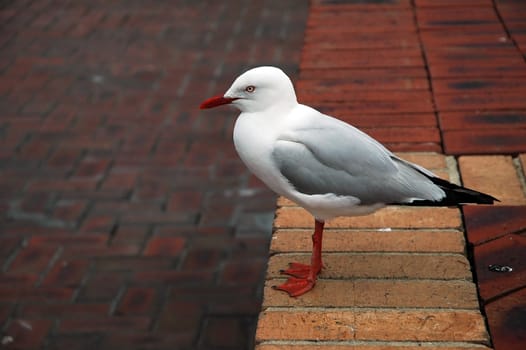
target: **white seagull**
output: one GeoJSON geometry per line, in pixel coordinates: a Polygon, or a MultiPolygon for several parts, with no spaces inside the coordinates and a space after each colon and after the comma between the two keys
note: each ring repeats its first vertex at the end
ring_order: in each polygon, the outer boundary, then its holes
{"type": "Polygon", "coordinates": [[[273,288],[287,292],[291,296],[299,296],[312,289],[322,266],[321,251],[324,222],[329,219],[340,216],[366,215],[388,205],[439,206],[453,206],[466,203],[493,204],[497,199],[489,195],[456,185],[439,178],[431,172],[422,167],[399,158],[374,139],[351,125],[322,113],[310,107],[298,103],[293,85],[289,77],[279,67],[263,66],[249,70],[238,77],[224,95],[210,98],[203,102],[199,108],[204,109],[230,104],[242,111],[235,123],[233,138],[236,150],[247,167],[270,188],[277,193],[299,204],[315,217],[311,265],[293,263],[281,273],[292,276],[285,283],[273,288]]]}

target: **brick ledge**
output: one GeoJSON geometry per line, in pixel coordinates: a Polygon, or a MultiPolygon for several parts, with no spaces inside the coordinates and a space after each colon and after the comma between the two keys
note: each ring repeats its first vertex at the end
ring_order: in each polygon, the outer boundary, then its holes
{"type": "MultiPolygon", "coordinates": [[[[462,349],[488,349],[490,342],[484,319],[481,313],[476,287],[473,281],[470,265],[465,254],[466,250],[461,213],[459,209],[390,207],[368,216],[336,219],[328,222],[324,243],[324,257],[326,266],[315,289],[300,298],[289,298],[286,294],[272,290],[271,286],[283,281],[278,271],[292,258],[308,261],[310,252],[310,235],[314,221],[309,214],[288,200],[279,198],[274,226],[275,230],[271,243],[271,253],[264,292],[263,310],[260,314],[256,336],[257,350],[273,350],[286,349],[309,350],[315,348],[329,349],[352,345],[369,350],[435,348],[443,350],[462,349]]],[[[507,188],[496,184],[503,180],[512,184],[517,175],[510,156],[491,157],[492,171],[499,172],[501,176],[478,176],[470,169],[481,166],[487,157],[462,156],[459,164],[452,158],[433,153],[409,153],[400,156],[423,165],[448,179],[463,179],[465,184],[481,189],[492,188],[491,194],[504,199],[503,204],[524,202],[523,191],[503,192],[507,188]]]]}

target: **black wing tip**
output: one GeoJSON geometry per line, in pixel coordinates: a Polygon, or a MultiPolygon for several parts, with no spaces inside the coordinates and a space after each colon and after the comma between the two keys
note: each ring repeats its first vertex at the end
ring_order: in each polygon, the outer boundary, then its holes
{"type": "Polygon", "coordinates": [[[466,187],[460,186],[439,178],[435,177],[436,178],[430,178],[433,182],[444,190],[446,194],[446,198],[450,197],[452,199],[458,201],[458,204],[494,204],[495,201],[500,202],[498,199],[488,194],[477,191],[466,187]]]}
{"type": "Polygon", "coordinates": [[[474,204],[491,205],[496,202],[500,202],[500,200],[490,195],[461,186],[452,183],[441,178],[428,176],[431,181],[438,186],[445,192],[446,196],[439,201],[423,200],[416,200],[409,203],[402,203],[403,205],[416,206],[455,206],[469,204],[474,204]]]}

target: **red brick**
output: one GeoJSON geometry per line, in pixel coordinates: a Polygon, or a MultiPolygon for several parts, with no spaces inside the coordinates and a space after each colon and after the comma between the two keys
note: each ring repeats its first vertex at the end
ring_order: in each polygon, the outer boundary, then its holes
{"type": "Polygon", "coordinates": [[[408,11],[390,11],[386,14],[370,11],[364,11],[356,10],[354,11],[345,12],[340,17],[338,13],[315,15],[311,12],[308,23],[307,32],[320,35],[321,34],[346,33],[349,37],[355,34],[370,33],[374,33],[380,36],[385,32],[400,33],[405,33],[408,35],[414,35],[416,29],[412,19],[412,14],[408,11]],[[379,21],[383,23],[381,27],[376,25],[379,21]],[[331,22],[331,26],[323,25],[331,22]],[[354,23],[350,27],[348,23],[354,23]]]}
{"type": "Polygon", "coordinates": [[[161,331],[178,332],[185,331],[195,334],[202,320],[204,309],[200,303],[191,301],[170,301],[164,305],[163,305],[161,313],[159,317],[158,328],[161,331]]]}
{"type": "Polygon", "coordinates": [[[224,257],[224,253],[222,249],[206,248],[187,249],[182,265],[182,269],[195,270],[214,270],[219,266],[221,261],[224,257]]]}
{"type": "Polygon", "coordinates": [[[187,190],[185,191],[178,191],[171,194],[168,200],[167,209],[169,211],[197,211],[200,209],[203,202],[203,197],[202,193],[194,191],[187,190]]]}
{"type": "MultiPolygon", "coordinates": [[[[74,118],[74,115],[70,114],[70,115],[57,114],[53,113],[53,115],[49,115],[43,122],[40,131],[45,132],[51,132],[56,133],[61,132],[65,132],[69,129],[74,118]]],[[[57,89],[59,88],[56,84],[52,87],[57,89]]],[[[49,84],[48,86],[45,88],[49,88],[49,84]]]]}
{"type": "Polygon", "coordinates": [[[382,49],[382,50],[395,48],[402,49],[419,47],[418,38],[416,33],[398,32],[385,32],[380,35],[376,33],[358,33],[350,34],[343,32],[326,33],[322,32],[312,32],[305,39],[304,50],[321,49],[382,49]]]}
{"type": "Polygon", "coordinates": [[[510,129],[492,128],[494,129],[450,130],[443,131],[444,148],[446,153],[459,155],[464,154],[491,154],[514,153],[526,152],[526,128],[510,129]]]}
{"type": "Polygon", "coordinates": [[[47,275],[41,285],[54,286],[79,287],[86,273],[89,266],[88,262],[84,260],[75,260],[69,261],[65,260],[61,260],[56,262],[53,268],[47,275]]]}
{"type": "Polygon", "coordinates": [[[143,283],[149,285],[153,283],[165,285],[190,285],[205,284],[211,282],[213,278],[213,273],[209,271],[178,271],[171,270],[167,271],[140,271],[135,273],[133,279],[137,283],[143,283]]]}
{"type": "Polygon", "coordinates": [[[493,5],[492,0],[465,0],[461,2],[454,0],[443,0],[439,2],[432,0],[415,0],[416,7],[428,7],[432,8],[437,7],[441,7],[450,8],[478,6],[478,7],[483,6],[492,7],[493,5]]]}
{"type": "Polygon", "coordinates": [[[64,250],[62,257],[66,259],[86,258],[94,258],[118,256],[122,257],[127,256],[137,256],[142,248],[142,244],[137,242],[133,243],[121,242],[105,246],[94,246],[88,247],[80,245],[71,245],[64,250]]]}
{"type": "MultiPolygon", "coordinates": [[[[443,31],[473,31],[478,33],[491,32],[501,32],[502,28],[495,12],[493,8],[489,6],[477,6],[469,7],[464,11],[451,6],[445,6],[441,8],[418,8],[417,11],[418,24],[420,28],[427,30],[434,29],[440,29],[443,31]]],[[[469,2],[463,5],[470,6],[469,2]]]]}
{"type": "Polygon", "coordinates": [[[14,287],[3,287],[0,291],[0,301],[12,302],[19,301],[27,302],[25,301],[41,302],[64,301],[71,300],[75,290],[70,288],[48,287],[41,287],[37,288],[31,287],[18,288],[14,287]]]}
{"type": "Polygon", "coordinates": [[[431,102],[431,97],[427,91],[422,91],[416,90],[414,91],[405,91],[389,92],[385,91],[376,93],[372,92],[363,92],[350,95],[339,94],[311,95],[299,94],[299,100],[303,103],[316,108],[343,108],[355,114],[363,113],[365,114],[400,113],[404,112],[421,113],[432,112],[433,108],[431,102]]]}
{"type": "Polygon", "coordinates": [[[87,202],[82,200],[59,200],[55,205],[53,212],[53,217],[63,221],[70,222],[75,222],[79,219],[86,209],[87,205],[87,202]]]}
{"type": "Polygon", "coordinates": [[[84,319],[89,318],[99,318],[107,315],[110,307],[110,304],[98,303],[27,303],[21,306],[20,313],[21,317],[36,318],[47,318],[51,317],[62,318],[80,318],[84,319]]]}
{"type": "Polygon", "coordinates": [[[126,244],[141,245],[149,234],[149,228],[140,226],[136,227],[132,226],[131,227],[127,226],[119,226],[117,230],[114,234],[111,240],[111,245],[118,244],[116,245],[122,244],[126,244]]]}
{"type": "Polygon", "coordinates": [[[105,174],[107,169],[110,165],[110,159],[87,158],[83,160],[78,166],[74,174],[75,177],[79,177],[83,178],[83,177],[100,179],[105,174]]]}
{"type": "Polygon", "coordinates": [[[526,250],[526,238],[520,235],[514,234],[510,234],[484,244],[474,247],[474,257],[476,266],[480,297],[486,302],[490,302],[494,298],[498,297],[517,289],[525,287],[526,275],[526,261],[522,258],[526,250]],[[489,270],[488,266],[494,264],[505,266],[511,266],[514,270],[510,273],[500,273],[489,270]]]}
{"type": "Polygon", "coordinates": [[[111,232],[115,224],[115,217],[108,215],[101,214],[97,215],[92,215],[87,217],[84,221],[81,228],[81,232],[111,232]]]}
{"type": "Polygon", "coordinates": [[[184,156],[181,152],[180,154],[176,153],[168,153],[164,154],[157,154],[153,157],[152,157],[150,161],[152,165],[165,167],[170,168],[175,168],[184,160],[184,156]]]}
{"type": "Polygon", "coordinates": [[[5,237],[0,237],[0,259],[2,259],[6,258],[21,244],[22,240],[20,237],[7,237],[3,236],[5,237]]]}
{"type": "Polygon", "coordinates": [[[204,336],[204,342],[205,346],[210,347],[214,346],[236,348],[242,347],[247,342],[243,339],[248,336],[248,331],[247,326],[242,323],[242,320],[231,317],[215,317],[209,319],[206,325],[203,336],[204,336]]]}
{"type": "Polygon", "coordinates": [[[17,255],[9,267],[9,272],[37,272],[35,273],[43,272],[47,267],[51,261],[57,250],[55,247],[49,247],[30,245],[31,246],[24,247],[17,255]]]}
{"type": "Polygon", "coordinates": [[[126,274],[115,272],[97,272],[89,277],[80,291],[78,298],[79,301],[84,302],[108,302],[114,299],[118,294],[126,279],[126,274]]]}
{"type": "Polygon", "coordinates": [[[137,180],[137,174],[128,170],[123,169],[119,171],[113,169],[104,180],[102,187],[104,189],[133,189],[137,180]]]}
{"type": "Polygon", "coordinates": [[[51,330],[53,324],[52,320],[42,319],[13,319],[11,322],[5,334],[13,338],[13,343],[9,347],[13,346],[13,348],[20,349],[39,349],[43,343],[46,336],[51,330]]]}
{"type": "MultiPolygon", "coordinates": [[[[466,64],[466,62],[459,61],[457,62],[446,62],[438,64],[430,63],[429,68],[432,79],[453,78],[457,78],[461,77],[470,78],[490,77],[503,78],[509,78],[522,77],[526,76],[526,68],[524,65],[511,62],[490,61],[485,63],[479,62],[475,65],[466,64]]],[[[503,49],[499,47],[498,50],[503,49]]]]}
{"type": "Polygon", "coordinates": [[[19,159],[30,160],[35,160],[39,159],[46,158],[49,153],[51,148],[51,144],[49,141],[41,139],[32,139],[22,147],[18,155],[19,159]]]}
{"type": "Polygon", "coordinates": [[[334,69],[343,68],[364,69],[375,67],[424,67],[424,63],[419,49],[415,47],[401,50],[398,49],[394,50],[330,50],[317,51],[311,50],[304,52],[302,59],[302,69],[308,69],[325,68],[334,69]]]}
{"type": "Polygon", "coordinates": [[[151,313],[155,305],[157,291],[153,288],[137,287],[129,287],[126,291],[120,302],[120,303],[115,312],[116,315],[147,315],[151,313]]]}
{"type": "MultiPolygon", "coordinates": [[[[107,350],[120,349],[131,349],[138,346],[147,349],[173,349],[175,343],[179,347],[186,347],[191,348],[195,338],[194,332],[181,332],[175,333],[171,331],[167,331],[162,333],[158,332],[140,331],[135,331],[133,332],[111,332],[105,337],[101,347],[101,349],[107,350]]],[[[100,347],[99,343],[95,343],[100,347]]],[[[80,344],[85,345],[85,342],[80,344]]],[[[70,349],[67,346],[66,349],[70,349]]]]}
{"type": "MultiPolygon", "coordinates": [[[[314,0],[309,12],[309,24],[312,19],[322,20],[315,28],[330,30],[344,30],[337,27],[323,25],[329,20],[335,20],[339,18],[347,20],[351,19],[356,20],[362,19],[368,21],[363,18],[367,13],[376,18],[383,18],[387,23],[395,20],[401,15],[400,25],[406,24],[411,21],[411,9],[410,2],[406,0],[380,4],[350,3],[336,3],[325,0],[314,0]]],[[[376,22],[370,22],[376,24],[376,22]]]]}
{"type": "Polygon", "coordinates": [[[524,300],[526,300],[526,289],[522,289],[514,292],[488,304],[485,308],[489,326],[491,330],[493,345],[496,349],[521,350],[526,341],[526,337],[524,331],[524,324],[522,321],[524,318],[524,300]]]}
{"type": "MultiPolygon", "coordinates": [[[[90,213],[93,215],[98,215],[119,216],[124,213],[146,211],[154,210],[158,211],[162,211],[162,203],[132,202],[125,198],[118,198],[122,196],[117,196],[119,197],[107,198],[97,201],[91,209],[90,213]]],[[[112,190],[108,190],[108,194],[112,193],[116,194],[120,193],[124,194],[128,191],[117,190],[113,189],[112,190]]]]}
{"type": "Polygon", "coordinates": [[[212,303],[208,305],[208,309],[211,314],[218,315],[228,316],[233,314],[256,315],[261,311],[261,301],[259,297],[254,295],[254,297],[248,300],[244,299],[229,301],[228,303],[222,302],[219,300],[212,303]]]}
{"type": "MultiPolygon", "coordinates": [[[[433,80],[433,89],[435,94],[440,95],[444,95],[449,94],[453,95],[458,94],[504,94],[523,91],[526,89],[526,82],[522,79],[516,77],[502,78],[490,78],[480,77],[478,78],[467,78],[445,79],[439,79],[433,80]]],[[[508,111],[495,111],[495,113],[500,112],[504,114],[512,114],[508,111]]]]}
{"type": "Polygon", "coordinates": [[[526,112],[522,111],[466,111],[462,112],[440,111],[439,116],[441,128],[443,130],[450,130],[475,129],[516,128],[526,128],[526,112]]]}
{"type": "Polygon", "coordinates": [[[49,234],[34,236],[30,238],[29,243],[30,246],[40,246],[44,245],[53,247],[58,246],[76,244],[86,246],[92,246],[105,245],[107,240],[107,235],[103,234],[77,234],[59,233],[53,232],[53,234],[49,234]]]}
{"type": "Polygon", "coordinates": [[[116,147],[117,143],[114,139],[109,137],[107,138],[95,138],[84,136],[78,136],[70,139],[64,140],[60,143],[60,148],[70,149],[80,151],[84,149],[89,149],[92,151],[113,151],[116,147]]]}
{"type": "Polygon", "coordinates": [[[4,273],[0,274],[0,284],[13,286],[18,286],[27,287],[34,286],[38,279],[38,275],[29,273],[11,273],[7,272],[9,273],[4,273]]]}
{"type": "Polygon", "coordinates": [[[232,262],[225,265],[221,274],[220,279],[221,284],[229,284],[238,285],[242,284],[251,285],[257,285],[262,278],[265,271],[266,262],[262,260],[259,261],[252,259],[246,261],[232,262]]]}
{"type": "Polygon", "coordinates": [[[181,237],[169,237],[153,236],[149,241],[144,251],[144,255],[149,256],[170,256],[174,257],[180,254],[184,248],[185,244],[185,239],[181,237]]]}
{"type": "Polygon", "coordinates": [[[365,70],[343,69],[302,69],[300,73],[300,79],[306,79],[361,79],[384,78],[388,79],[397,78],[426,78],[426,73],[424,69],[413,67],[403,67],[399,68],[377,68],[365,70]]]}
{"type": "Polygon", "coordinates": [[[34,213],[40,213],[44,214],[51,206],[53,202],[53,196],[49,193],[32,193],[25,196],[20,204],[20,209],[25,212],[34,213]]]}
{"type": "MultiPolygon", "coordinates": [[[[431,50],[427,50],[426,54],[430,64],[433,65],[438,65],[455,63],[459,65],[467,65],[467,63],[471,63],[474,68],[481,66],[486,67],[497,67],[502,64],[511,65],[520,63],[521,59],[515,48],[511,47],[503,47],[498,50],[494,50],[490,48],[480,47],[452,47],[448,48],[444,48],[431,50]]],[[[458,71],[456,76],[452,76],[451,79],[459,80],[463,78],[462,76],[464,71],[458,71]]],[[[492,76],[491,74],[488,76],[479,76],[473,79],[486,79],[492,76]]],[[[496,79],[502,79],[502,77],[495,76],[496,79]]]]}
{"type": "Polygon", "coordinates": [[[97,259],[93,267],[94,271],[110,272],[111,271],[119,271],[123,272],[130,271],[142,271],[163,270],[167,270],[173,268],[173,260],[168,257],[148,257],[148,258],[141,256],[115,256],[111,257],[104,257],[104,259],[97,259]]]}
{"type": "Polygon", "coordinates": [[[144,211],[130,212],[125,213],[121,216],[120,221],[125,224],[133,225],[135,224],[139,225],[144,224],[160,224],[158,225],[167,224],[180,224],[178,225],[187,224],[191,225],[195,223],[196,219],[196,214],[190,213],[181,213],[179,212],[175,213],[171,213],[153,210],[148,211],[144,211]]]}
{"type": "Polygon", "coordinates": [[[0,306],[0,324],[3,328],[4,326],[4,325],[9,319],[9,318],[11,315],[15,305],[10,303],[1,303],[0,306]]]}
{"type": "Polygon", "coordinates": [[[524,91],[516,90],[510,90],[504,93],[497,91],[485,91],[479,92],[471,91],[453,95],[449,94],[442,95],[440,94],[435,94],[435,99],[438,109],[443,111],[474,110],[480,109],[487,110],[497,109],[503,105],[510,109],[526,109],[526,102],[524,99],[524,91]]]}
{"type": "Polygon", "coordinates": [[[43,179],[41,180],[35,180],[29,183],[27,190],[30,192],[39,192],[56,191],[61,192],[74,191],[95,190],[97,183],[94,179],[69,179],[68,181],[62,180],[48,180],[43,179]]]}
{"type": "Polygon", "coordinates": [[[467,237],[470,243],[476,245],[501,237],[507,234],[516,233],[520,232],[526,228],[526,206],[496,206],[492,207],[482,206],[466,206],[462,208],[464,214],[467,237]]]}
{"type": "Polygon", "coordinates": [[[422,40],[426,46],[433,46],[434,48],[451,47],[479,47],[492,48],[509,47],[513,45],[513,44],[506,36],[505,32],[499,30],[491,33],[477,32],[452,32],[445,33],[441,31],[425,31],[421,33],[422,40]]]}
{"type": "Polygon", "coordinates": [[[100,334],[94,333],[74,333],[70,334],[62,334],[49,337],[46,341],[46,346],[50,347],[50,348],[59,350],[76,349],[89,348],[91,349],[96,348],[100,348],[101,338],[100,334]]]}
{"type": "Polygon", "coordinates": [[[297,91],[306,92],[311,94],[321,92],[329,92],[335,89],[341,92],[353,93],[355,91],[362,91],[373,90],[377,91],[388,90],[425,90],[429,88],[428,80],[421,78],[414,78],[394,77],[388,78],[376,77],[372,77],[368,79],[362,78],[336,79],[338,78],[328,79],[306,79],[295,81],[295,87],[297,91]]]}
{"type": "Polygon", "coordinates": [[[84,319],[62,319],[58,328],[58,332],[63,333],[88,332],[104,332],[117,330],[124,331],[146,330],[149,326],[150,322],[150,318],[146,317],[140,317],[137,316],[133,317],[107,317],[84,319]]]}
{"type": "Polygon", "coordinates": [[[228,225],[232,220],[235,210],[234,205],[230,202],[222,201],[224,202],[218,202],[208,206],[203,212],[198,223],[202,226],[209,227],[228,225]]]}
{"type": "Polygon", "coordinates": [[[418,132],[415,132],[415,128],[408,127],[406,128],[401,127],[385,128],[381,127],[377,128],[372,128],[366,127],[361,130],[384,144],[397,143],[429,143],[440,144],[441,139],[439,131],[437,127],[428,128],[422,127],[418,128],[418,132]]]}

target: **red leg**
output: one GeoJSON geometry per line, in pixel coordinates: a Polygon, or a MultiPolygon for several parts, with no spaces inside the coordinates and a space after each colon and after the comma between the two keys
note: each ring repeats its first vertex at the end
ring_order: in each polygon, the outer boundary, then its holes
{"type": "Polygon", "coordinates": [[[316,282],[317,276],[320,272],[323,266],[321,257],[322,247],[322,241],[324,222],[315,220],[315,230],[312,236],[313,248],[311,260],[311,264],[309,265],[297,263],[291,263],[289,269],[280,271],[281,273],[294,276],[290,278],[283,284],[274,287],[274,289],[281,290],[286,292],[293,297],[301,295],[307,292],[313,288],[316,282]]]}

